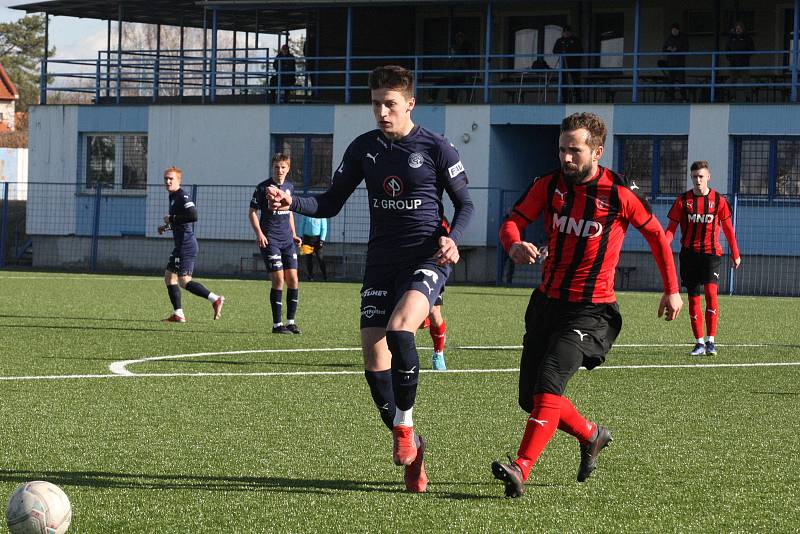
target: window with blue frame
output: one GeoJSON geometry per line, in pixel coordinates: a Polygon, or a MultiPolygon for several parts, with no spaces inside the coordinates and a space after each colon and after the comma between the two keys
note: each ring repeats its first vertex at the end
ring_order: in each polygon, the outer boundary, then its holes
{"type": "Polygon", "coordinates": [[[82,170],[82,181],[86,189],[92,189],[99,183],[105,188],[111,188],[118,191],[136,191],[144,193],[147,182],[147,135],[139,134],[114,134],[92,133],[82,135],[83,151],[83,161],[80,166],[82,170]]]}
{"type": "Polygon", "coordinates": [[[619,171],[629,179],[635,182],[645,196],[650,198],[658,196],[674,196],[683,192],[688,188],[687,160],[688,156],[688,138],[684,136],[617,136],[615,140],[618,153],[619,171]]]}
{"type": "Polygon", "coordinates": [[[291,159],[291,169],[287,179],[293,183],[296,189],[306,191],[313,189],[325,189],[329,187],[332,174],[332,135],[293,135],[273,135],[273,153],[280,152],[288,154],[291,159]]]}
{"type": "Polygon", "coordinates": [[[782,137],[734,137],[734,191],[738,194],[772,199],[777,198],[800,198],[800,137],[780,136],[782,137]]]}

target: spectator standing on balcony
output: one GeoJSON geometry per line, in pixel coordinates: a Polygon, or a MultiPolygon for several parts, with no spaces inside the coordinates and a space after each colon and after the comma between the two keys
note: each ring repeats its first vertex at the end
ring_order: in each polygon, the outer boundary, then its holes
{"type": "MultiPolygon", "coordinates": [[[[462,71],[473,71],[475,67],[475,59],[471,56],[475,54],[474,49],[463,32],[457,31],[454,37],[454,42],[450,49],[449,53],[450,57],[448,69],[447,84],[450,86],[471,85],[474,78],[474,72],[459,72],[462,71]]],[[[460,87],[449,87],[447,93],[447,100],[451,102],[458,102],[460,87]]]]}
{"type": "MultiPolygon", "coordinates": [[[[728,83],[735,84],[746,84],[749,79],[749,74],[746,68],[750,66],[751,54],[743,52],[749,52],[755,50],[754,42],[751,36],[747,34],[745,26],[741,21],[735,23],[732,33],[730,34],[726,49],[729,52],[735,52],[732,54],[728,54],[727,58],[731,69],[728,83]]],[[[731,87],[732,100],[736,100],[737,87],[731,87]]]]}
{"type": "Polygon", "coordinates": [[[696,343],[690,354],[696,356],[716,354],[715,335],[719,314],[717,296],[722,250],[719,241],[719,231],[721,227],[729,244],[733,266],[739,268],[741,260],[731,219],[732,215],[730,206],[724,197],[707,185],[711,177],[708,161],[694,161],[691,166],[692,189],[680,195],[675,201],[668,214],[669,223],[666,232],[667,239],[671,242],[677,228],[681,229],[680,273],[682,284],[687,288],[689,304],[689,316],[696,343]],[[701,312],[701,297],[705,293],[705,314],[707,338],[703,339],[703,316],[701,312]]]}
{"type": "Polygon", "coordinates": [[[553,54],[560,55],[559,60],[559,64],[562,69],[566,69],[562,78],[562,89],[561,96],[562,102],[570,101],[575,102],[582,101],[580,88],[573,87],[571,90],[566,89],[568,85],[577,86],[581,84],[581,76],[580,71],[582,59],[580,56],[564,56],[560,54],[583,54],[582,46],[579,38],[573,34],[571,26],[565,25],[562,29],[562,36],[554,43],[553,50],[553,54]]]}
{"type": "Polygon", "coordinates": [[[295,229],[294,218],[291,212],[273,210],[268,199],[269,188],[273,187],[291,194],[295,188],[286,178],[290,170],[291,162],[289,154],[277,153],[272,157],[272,177],[258,184],[252,196],[248,217],[257,239],[257,243],[271,280],[271,287],[269,298],[273,319],[272,334],[297,334],[301,333],[294,321],[299,301],[299,286],[297,248],[302,242],[295,229]],[[283,292],[284,284],[287,288],[287,324],[283,325],[282,318],[283,292]]]}
{"type": "Polygon", "coordinates": [[[225,298],[210,291],[201,284],[192,280],[194,265],[199,248],[193,229],[193,223],[199,219],[193,199],[181,189],[182,172],[179,168],[172,166],[164,171],[164,185],[169,194],[169,213],[163,217],[164,224],[159,226],[157,230],[159,235],[172,230],[174,247],[169,259],[164,278],[171,303],[173,307],[173,313],[161,322],[174,323],[185,323],[186,319],[181,304],[181,287],[195,295],[208,300],[212,303],[213,319],[219,319],[225,298]]]}
{"type": "Polygon", "coordinates": [[[662,48],[663,51],[668,53],[663,60],[659,60],[659,66],[665,69],[668,84],[671,86],[666,93],[666,100],[673,101],[675,97],[675,93],[679,92],[682,102],[688,102],[688,92],[685,86],[686,74],[683,69],[686,67],[686,55],[681,52],[689,52],[689,40],[687,36],[681,32],[680,25],[676,22],[671,24],[670,33],[667,37],[662,48]]]}
{"type": "Polygon", "coordinates": [[[283,44],[273,61],[273,69],[276,73],[270,80],[270,86],[277,88],[280,87],[280,90],[276,89],[276,101],[283,101],[283,95],[288,94],[285,88],[290,88],[294,86],[296,81],[296,64],[295,59],[289,48],[288,44],[283,44]]]}
{"type": "Polygon", "coordinates": [[[327,281],[326,268],[322,254],[322,249],[327,236],[327,230],[328,228],[327,219],[314,217],[307,215],[302,217],[299,234],[301,235],[304,253],[306,258],[308,275],[310,281],[314,281],[314,275],[313,258],[316,256],[324,281],[327,281]]]}

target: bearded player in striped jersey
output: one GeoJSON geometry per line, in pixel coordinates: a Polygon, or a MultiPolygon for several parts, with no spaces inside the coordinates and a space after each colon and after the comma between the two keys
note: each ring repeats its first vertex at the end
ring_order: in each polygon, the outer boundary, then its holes
{"type": "Polygon", "coordinates": [[[666,231],[667,238],[671,242],[678,225],[681,231],[680,271],[682,284],[687,288],[689,304],[689,316],[696,343],[690,353],[694,357],[706,354],[716,355],[715,336],[719,312],[717,296],[722,250],[719,241],[720,225],[729,245],[734,268],[739,269],[741,260],[731,219],[733,215],[726,199],[708,185],[711,176],[708,161],[694,161],[690,167],[693,188],[678,196],[668,214],[669,222],[666,231]],[[701,296],[705,293],[705,314],[707,338],[703,339],[703,316],[701,312],[701,296]]]}
{"type": "Polygon", "coordinates": [[[604,149],[606,128],[601,118],[591,113],[576,113],[562,120],[559,142],[561,168],[537,179],[517,202],[500,228],[500,240],[515,264],[533,264],[541,253],[537,247],[521,238],[526,226],[543,214],[548,241],[549,257],[543,268],[542,282],[533,293],[527,308],[519,377],[519,405],[529,415],[517,456],[508,463],[492,462],[493,476],[504,482],[506,497],[519,497],[535,462],[558,428],[579,439],[581,457],[577,480],[583,483],[595,468],[599,452],[612,441],[611,431],[585,419],[565,396],[566,383],[581,366],[591,369],[602,364],[621,328],[622,320],[614,293],[614,275],[627,226],[632,225],[640,231],[649,244],[661,275],[664,291],[657,312],[669,321],[676,319],[682,305],[672,253],[661,225],[651,212],[647,202],[635,194],[625,178],[598,164],[604,149]]]}

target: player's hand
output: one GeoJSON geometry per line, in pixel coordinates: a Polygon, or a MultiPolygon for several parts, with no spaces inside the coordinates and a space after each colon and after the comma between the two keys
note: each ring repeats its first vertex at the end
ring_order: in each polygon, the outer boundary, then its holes
{"type": "Polygon", "coordinates": [[[515,264],[534,264],[537,258],[541,256],[539,249],[531,243],[522,241],[512,244],[508,252],[509,256],[515,264]]]}
{"type": "Polygon", "coordinates": [[[169,226],[170,220],[170,215],[165,215],[163,218],[163,220],[166,226],[169,226]]]}
{"type": "Polygon", "coordinates": [[[317,250],[319,250],[323,248],[324,242],[325,241],[320,240],[316,247],[317,250]]]}
{"type": "Polygon", "coordinates": [[[168,225],[160,225],[157,230],[159,235],[160,235],[164,234],[168,227],[166,226],[168,225]]]}
{"type": "Polygon", "coordinates": [[[296,235],[294,237],[293,235],[293,240],[296,245],[296,246],[300,247],[302,244],[302,238],[296,235]]]}
{"type": "Polygon", "coordinates": [[[260,233],[257,237],[257,243],[260,249],[261,248],[266,248],[268,244],[268,241],[266,237],[263,233],[260,233]]]}
{"type": "Polygon", "coordinates": [[[292,202],[291,194],[287,191],[283,191],[273,186],[269,186],[267,192],[269,200],[271,203],[273,210],[283,211],[288,210],[292,202]]]}
{"type": "Polygon", "coordinates": [[[453,240],[446,236],[441,236],[439,239],[439,250],[434,255],[434,259],[436,260],[438,265],[442,266],[450,264],[455,264],[460,260],[460,255],[457,246],[453,240]]]}
{"type": "Polygon", "coordinates": [[[667,294],[666,293],[662,295],[658,311],[658,318],[664,316],[665,320],[670,321],[674,320],[678,315],[683,305],[681,297],[679,293],[667,294]]]}
{"type": "Polygon", "coordinates": [[[733,260],[734,269],[738,269],[740,267],[741,263],[741,257],[738,257],[733,260]]]}

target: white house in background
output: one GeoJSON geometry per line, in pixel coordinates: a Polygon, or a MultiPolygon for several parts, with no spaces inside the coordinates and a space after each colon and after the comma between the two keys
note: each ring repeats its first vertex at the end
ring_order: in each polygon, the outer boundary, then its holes
{"type": "Polygon", "coordinates": [[[0,65],[0,132],[5,131],[13,131],[15,127],[15,109],[16,101],[20,98],[16,88],[1,63],[0,65]]]}

